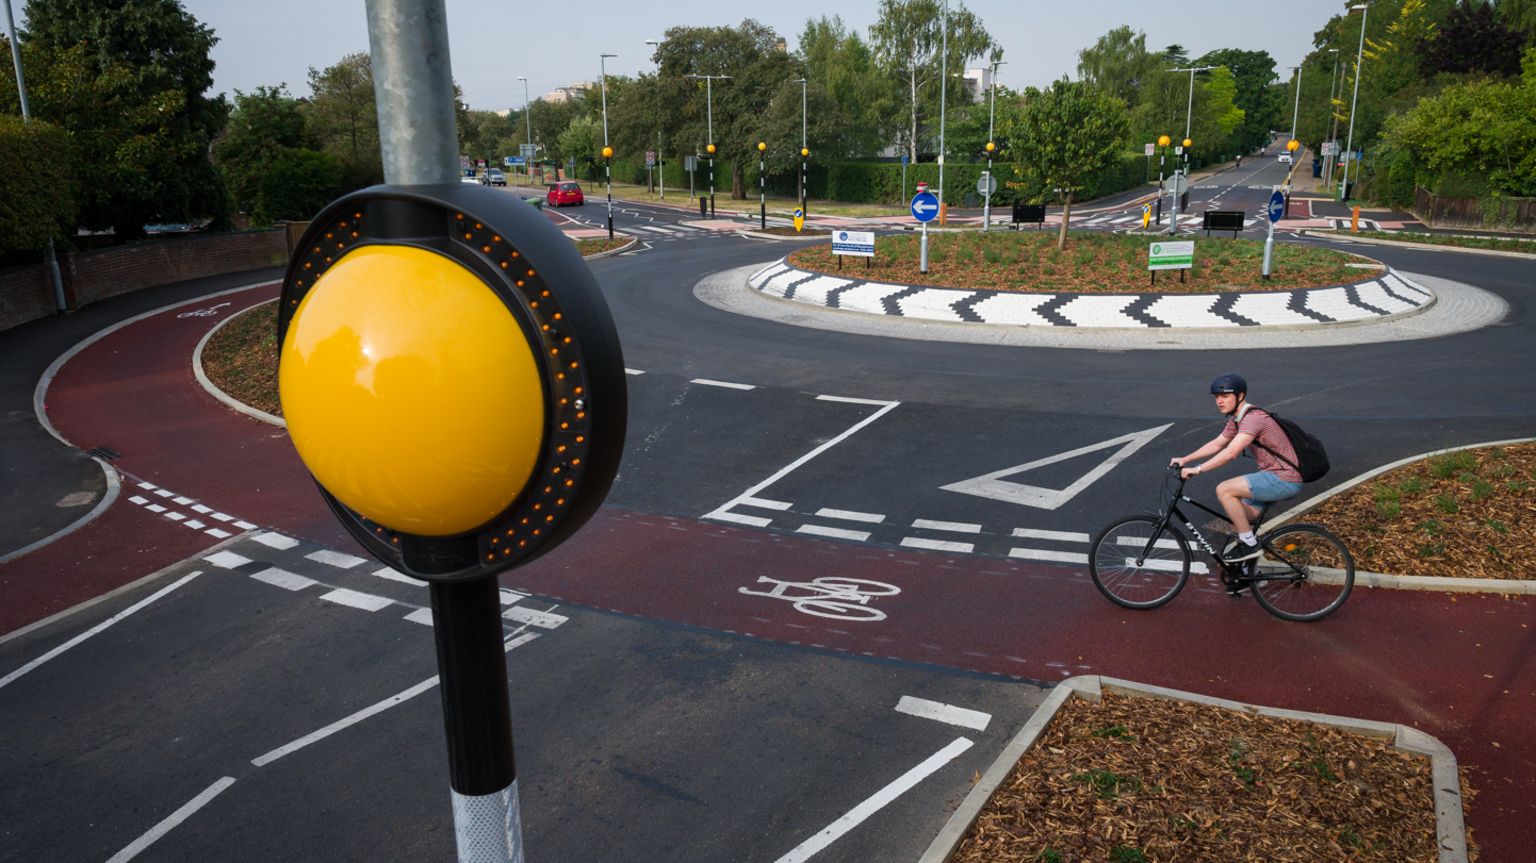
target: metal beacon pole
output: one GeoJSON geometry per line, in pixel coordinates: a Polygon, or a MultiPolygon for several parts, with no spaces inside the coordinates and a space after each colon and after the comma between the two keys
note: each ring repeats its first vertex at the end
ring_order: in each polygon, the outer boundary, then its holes
{"type": "Polygon", "coordinates": [[[524,857],[505,653],[519,642],[506,640],[498,595],[498,574],[539,557],[575,532],[597,510],[617,471],[628,413],[625,377],[617,334],[598,285],[573,245],[533,208],[493,188],[457,182],[458,152],[445,0],[366,0],[385,184],[353,192],[327,205],[312,221],[287,266],[278,312],[279,388],[293,445],[340,524],[374,557],[401,572],[429,582],[458,861],[521,863],[524,857]],[[358,380],[386,380],[390,386],[359,386],[358,380]]]}

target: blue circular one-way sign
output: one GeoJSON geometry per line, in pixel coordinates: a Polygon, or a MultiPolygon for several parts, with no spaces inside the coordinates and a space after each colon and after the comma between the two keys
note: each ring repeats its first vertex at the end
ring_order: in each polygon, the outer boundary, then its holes
{"type": "Polygon", "coordinates": [[[939,210],[939,201],[933,193],[924,191],[914,195],[910,207],[913,217],[918,221],[924,223],[929,222],[937,218],[939,210]]]}
{"type": "Polygon", "coordinates": [[[1275,190],[1269,200],[1267,207],[1267,214],[1269,219],[1272,223],[1280,221],[1284,217],[1285,203],[1285,199],[1281,191],[1275,190]]]}

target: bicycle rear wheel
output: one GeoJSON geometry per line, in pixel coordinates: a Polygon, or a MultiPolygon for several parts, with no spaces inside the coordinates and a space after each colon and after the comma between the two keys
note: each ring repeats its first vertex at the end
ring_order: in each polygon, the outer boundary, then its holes
{"type": "Polygon", "coordinates": [[[1351,593],[1354,579],[1354,564],[1345,544],[1330,532],[1316,525],[1294,524],[1276,529],[1263,538],[1264,554],[1257,565],[1252,587],[1255,598],[1271,614],[1286,620],[1306,622],[1319,620],[1337,610],[1351,593]]]}
{"type": "Polygon", "coordinates": [[[1149,516],[1132,516],[1114,522],[1099,533],[1092,541],[1089,552],[1090,573],[1095,586],[1108,599],[1121,607],[1140,610],[1156,608],[1170,601],[1187,583],[1192,559],[1188,545],[1177,531],[1164,524],[1159,530],[1160,519],[1149,516]]]}

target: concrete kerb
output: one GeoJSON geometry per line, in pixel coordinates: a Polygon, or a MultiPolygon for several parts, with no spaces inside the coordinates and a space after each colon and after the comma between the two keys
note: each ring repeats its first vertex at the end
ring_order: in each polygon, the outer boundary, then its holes
{"type": "Polygon", "coordinates": [[[199,341],[192,356],[192,368],[195,379],[211,396],[234,411],[275,426],[286,428],[285,419],[250,406],[228,395],[207,376],[203,365],[202,358],[205,347],[219,330],[237,318],[269,303],[277,303],[277,298],[254,305],[222,320],[208,331],[199,341]]]}
{"type": "MultiPolygon", "coordinates": [[[[1456,592],[1484,592],[1514,595],[1536,595],[1536,581],[1522,580],[1482,579],[1382,574],[1356,571],[1356,585],[1383,588],[1456,592]]],[[[1474,449],[1536,442],[1536,437],[1485,442],[1437,450],[1404,458],[1374,469],[1351,479],[1286,511],[1268,523],[1272,527],[1301,516],[1315,509],[1331,498],[1352,490],[1376,477],[1400,467],[1441,455],[1474,449]]]]}
{"type": "Polygon", "coordinates": [[[595,254],[584,256],[584,260],[590,261],[620,254],[627,251],[636,245],[639,241],[639,237],[631,236],[629,242],[619,247],[595,254]]]}
{"type": "Polygon", "coordinates": [[[1397,750],[1427,757],[1431,764],[1439,863],[1464,863],[1467,859],[1466,835],[1457,762],[1450,749],[1429,734],[1398,724],[1260,706],[1103,676],[1089,675],[1069,678],[1061,682],[1032,715],[972,789],[930,845],[918,863],[948,863],[988,802],[1067,701],[1076,697],[1098,702],[1105,691],[1120,695],[1176,700],[1266,716],[1328,725],[1363,736],[1392,741],[1397,750]]]}
{"type": "Polygon", "coordinates": [[[1319,239],[1348,241],[1352,243],[1387,246],[1420,250],[1442,251],[1524,259],[1536,259],[1536,251],[1531,253],[1439,244],[1391,240],[1372,237],[1359,237],[1351,234],[1303,229],[1298,234],[1319,239]]]}

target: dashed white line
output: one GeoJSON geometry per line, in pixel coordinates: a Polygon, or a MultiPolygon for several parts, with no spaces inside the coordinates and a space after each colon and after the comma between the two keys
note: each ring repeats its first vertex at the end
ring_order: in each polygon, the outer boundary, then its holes
{"type": "Polygon", "coordinates": [[[1010,549],[1008,557],[1016,559],[1021,559],[1071,563],[1087,565],[1088,561],[1087,553],[1066,552],[1062,551],[1015,547],[1010,549]]]}
{"type": "Polygon", "coordinates": [[[257,528],[257,525],[245,521],[235,520],[234,525],[242,530],[253,530],[257,528]]]}
{"type": "Polygon", "coordinates": [[[195,519],[190,519],[184,522],[184,526],[196,530],[200,530],[206,527],[204,523],[195,519]]]}
{"type": "Polygon", "coordinates": [[[748,497],[738,501],[738,505],[744,505],[779,511],[788,511],[793,505],[788,502],[752,497],[748,497]]]}
{"type": "Polygon", "coordinates": [[[729,512],[717,511],[705,517],[713,520],[737,523],[755,527],[766,527],[772,523],[772,519],[729,512]]]}
{"type": "Polygon", "coordinates": [[[432,610],[429,608],[421,608],[413,611],[404,617],[405,620],[412,622],[429,626],[429,627],[434,625],[432,610]]]}
{"type": "Polygon", "coordinates": [[[125,863],[135,857],[155,842],[210,802],[225,790],[234,784],[236,780],[232,777],[224,777],[217,781],[110,858],[107,863],[125,863]]]}
{"type": "Polygon", "coordinates": [[[233,533],[216,528],[209,528],[203,531],[204,533],[219,539],[224,539],[233,536],[233,533]]]}
{"type": "Polygon", "coordinates": [[[699,378],[691,381],[693,384],[747,391],[756,389],[755,385],[744,384],[710,379],[699,378]]]}
{"type": "Polygon", "coordinates": [[[337,588],[319,597],[323,600],[371,612],[375,612],[393,604],[393,600],[388,598],[344,588],[337,588]]]}
{"type": "Polygon", "coordinates": [[[128,500],[133,503],[142,506],[148,503],[148,500],[144,497],[135,495],[130,497],[128,500]]]}
{"type": "Polygon", "coordinates": [[[938,721],[983,732],[990,722],[991,714],[910,696],[902,696],[895,708],[897,712],[938,721]]]}
{"type": "Polygon", "coordinates": [[[645,371],[636,369],[626,368],[625,371],[627,375],[636,376],[645,374],[645,371]]]}
{"type": "Polygon", "coordinates": [[[829,518],[875,524],[883,523],[886,517],[884,514],[878,514],[827,508],[821,508],[814,514],[818,517],[829,518]]]}
{"type": "Polygon", "coordinates": [[[164,517],[165,517],[173,521],[179,522],[184,520],[188,517],[183,514],[174,511],[164,512],[164,517]]]}
{"type": "Polygon", "coordinates": [[[1091,536],[1086,533],[1021,528],[1015,528],[1012,532],[1012,536],[1019,538],[1081,542],[1090,542],[1091,536]]]}
{"type": "Polygon", "coordinates": [[[273,567],[252,574],[252,578],[268,584],[292,591],[300,591],[317,583],[312,579],[293,573],[273,567]]]}
{"type": "Polygon", "coordinates": [[[982,525],[978,524],[960,523],[922,519],[915,519],[911,526],[916,529],[922,529],[977,534],[981,533],[982,525]]]}
{"type": "Polygon", "coordinates": [[[554,629],[568,621],[567,617],[549,612],[538,611],[521,606],[512,606],[505,611],[502,616],[506,619],[515,622],[535,626],[542,629],[554,629]]]}
{"type": "Polygon", "coordinates": [[[350,555],[326,549],[322,549],[305,555],[306,559],[342,569],[350,569],[368,562],[365,559],[350,555]]]}
{"type": "Polygon", "coordinates": [[[178,505],[185,506],[194,503],[193,499],[182,496],[177,496],[173,498],[173,502],[178,505]]]}
{"type": "Polygon", "coordinates": [[[149,511],[157,513],[164,513],[168,511],[165,507],[155,504],[148,504],[145,508],[149,511]]]}
{"type": "Polygon", "coordinates": [[[213,510],[205,505],[199,503],[191,506],[191,509],[200,514],[208,515],[213,513],[213,510]]]}
{"type": "Polygon", "coordinates": [[[822,401],[878,406],[888,406],[896,404],[891,401],[849,397],[830,395],[818,395],[816,399],[822,401]]]}
{"type": "Polygon", "coordinates": [[[970,543],[965,543],[910,537],[904,537],[899,544],[904,547],[946,552],[964,553],[968,554],[974,552],[974,545],[970,543]]]}
{"type": "Polygon", "coordinates": [[[399,572],[389,567],[383,567],[374,571],[372,575],[382,578],[416,586],[424,586],[428,583],[399,572]]]}
{"type": "Polygon", "coordinates": [[[798,528],[797,532],[807,534],[862,542],[868,540],[871,534],[866,532],[812,524],[807,524],[798,528]]]}
{"type": "Polygon", "coordinates": [[[230,551],[220,551],[204,557],[205,561],[217,567],[225,569],[232,569],[251,562],[250,559],[230,551]]]}
{"type": "Polygon", "coordinates": [[[255,541],[278,550],[286,550],[294,547],[298,545],[298,541],[278,533],[272,532],[265,532],[252,537],[255,541]]]}

